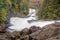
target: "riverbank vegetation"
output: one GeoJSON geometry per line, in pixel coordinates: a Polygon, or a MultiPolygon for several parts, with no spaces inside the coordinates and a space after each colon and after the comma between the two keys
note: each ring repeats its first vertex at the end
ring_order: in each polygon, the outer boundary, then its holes
{"type": "Polygon", "coordinates": [[[60,0],[55,0],[57,1],[53,0],[45,0],[43,3],[42,7],[40,8],[39,9],[38,15],[39,19],[55,19],[60,18],[60,0]]]}
{"type": "Polygon", "coordinates": [[[7,20],[7,16],[10,16],[7,14],[11,14],[11,13],[15,15],[17,14],[21,14],[19,15],[24,14],[28,14],[29,13],[28,2],[30,1],[26,0],[7,0],[3,1],[5,0],[0,0],[0,23],[1,23],[7,20]]]}

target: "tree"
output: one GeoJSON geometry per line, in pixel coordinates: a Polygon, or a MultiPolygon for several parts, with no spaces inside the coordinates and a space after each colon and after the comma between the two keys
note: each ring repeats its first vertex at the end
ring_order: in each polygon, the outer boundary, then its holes
{"type": "Polygon", "coordinates": [[[52,19],[59,17],[60,13],[59,9],[60,11],[60,0],[55,0],[57,1],[53,0],[45,0],[43,5],[44,6],[40,8],[41,10],[39,10],[39,14],[38,12],[39,15],[38,16],[41,20],[41,18],[46,19],[46,18],[49,19],[47,18],[52,19]],[[41,9],[41,8],[42,8],[43,9],[41,9]],[[42,15],[42,16],[41,17],[41,15],[42,15]]]}
{"type": "Polygon", "coordinates": [[[29,12],[29,0],[21,0],[20,5],[20,13],[23,14],[28,14],[29,12]]]}
{"type": "Polygon", "coordinates": [[[2,22],[6,21],[7,12],[6,7],[6,2],[4,0],[0,0],[0,23],[4,23],[2,22]]]}
{"type": "Polygon", "coordinates": [[[18,14],[16,13],[24,14],[28,14],[29,12],[29,8],[28,3],[29,5],[29,0],[7,0],[3,1],[5,0],[0,0],[0,23],[1,23],[7,20],[6,16],[7,18],[7,14],[11,13],[12,10],[12,12],[18,14]]]}

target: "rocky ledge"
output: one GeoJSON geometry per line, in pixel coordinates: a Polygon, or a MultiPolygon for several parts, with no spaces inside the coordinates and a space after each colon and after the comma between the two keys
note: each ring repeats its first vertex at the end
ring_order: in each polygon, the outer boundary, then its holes
{"type": "Polygon", "coordinates": [[[60,22],[55,22],[57,23],[46,25],[46,26],[42,28],[34,26],[33,26],[29,28],[30,29],[26,28],[20,31],[16,31],[11,33],[12,32],[8,32],[6,31],[2,28],[1,27],[0,25],[0,40],[60,40],[60,22]]]}

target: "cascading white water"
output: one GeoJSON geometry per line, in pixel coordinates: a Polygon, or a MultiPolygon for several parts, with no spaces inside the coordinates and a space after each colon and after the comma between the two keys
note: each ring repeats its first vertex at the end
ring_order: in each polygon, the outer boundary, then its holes
{"type": "MultiPolygon", "coordinates": [[[[44,26],[55,22],[53,21],[39,21],[41,20],[37,21],[36,21],[29,23],[28,20],[38,20],[35,18],[37,18],[36,14],[36,10],[35,9],[31,9],[30,7],[29,12],[30,13],[26,16],[30,16],[26,18],[13,17],[10,19],[10,23],[13,25],[9,27],[10,28],[6,30],[11,31],[19,31],[25,28],[30,28],[32,26],[37,26],[44,27],[44,26]],[[14,30],[9,30],[12,29],[14,30]]],[[[59,22],[60,22],[60,21],[59,20],[59,22]]]]}

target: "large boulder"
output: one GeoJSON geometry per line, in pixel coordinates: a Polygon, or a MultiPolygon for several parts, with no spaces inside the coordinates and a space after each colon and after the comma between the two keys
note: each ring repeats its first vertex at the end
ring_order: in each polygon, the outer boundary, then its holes
{"type": "Polygon", "coordinates": [[[40,40],[46,40],[47,39],[48,40],[48,38],[53,37],[59,35],[60,35],[60,27],[56,26],[54,25],[56,24],[49,24],[51,25],[47,25],[40,30],[42,31],[33,32],[35,33],[31,34],[30,35],[31,40],[33,39],[40,40]]]}
{"type": "Polygon", "coordinates": [[[39,36],[38,35],[40,34],[41,30],[37,30],[39,31],[34,32],[29,35],[29,39],[32,40],[39,40],[39,36]]]}
{"type": "Polygon", "coordinates": [[[0,40],[20,40],[20,36],[19,32],[16,32],[16,31],[12,33],[11,32],[1,33],[0,34],[0,40]]]}
{"type": "Polygon", "coordinates": [[[24,29],[20,31],[20,35],[23,36],[30,34],[29,33],[29,29],[28,28],[24,28],[24,29]]]}
{"type": "Polygon", "coordinates": [[[30,34],[39,30],[41,30],[41,28],[36,26],[32,26],[29,28],[29,32],[30,34]]]}
{"type": "Polygon", "coordinates": [[[14,31],[16,32],[12,32],[11,35],[10,33],[11,39],[16,40],[20,40],[20,36],[21,38],[20,33],[19,31],[14,31]]]}

